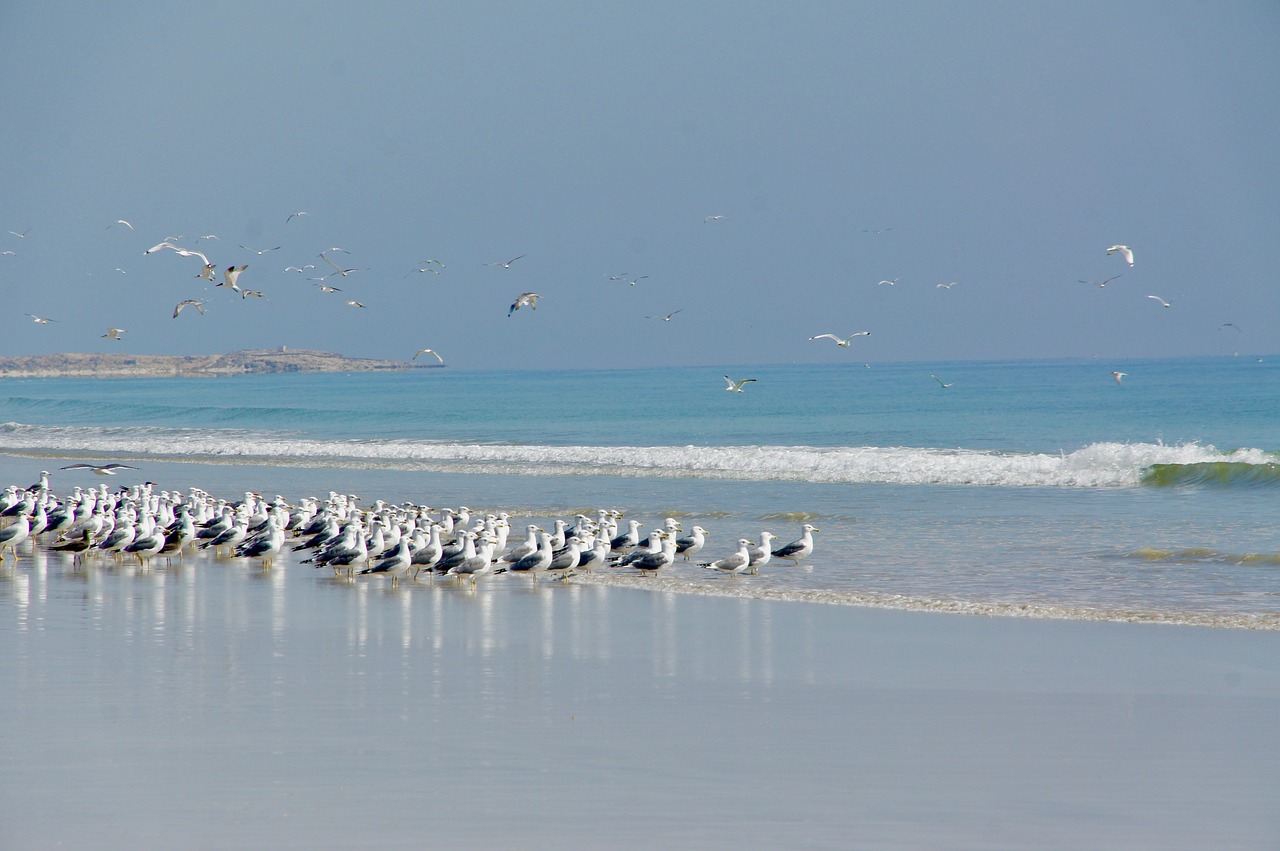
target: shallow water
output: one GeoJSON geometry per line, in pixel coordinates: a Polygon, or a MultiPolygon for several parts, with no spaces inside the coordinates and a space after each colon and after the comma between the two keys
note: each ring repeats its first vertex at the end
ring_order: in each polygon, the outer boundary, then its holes
{"type": "Polygon", "coordinates": [[[245,561],[200,559],[147,572],[107,565],[76,569],[59,557],[9,560],[0,576],[0,730],[0,846],[15,849],[59,847],[631,847],[1089,847],[1269,847],[1280,834],[1274,801],[1280,788],[1274,710],[1280,692],[1279,637],[1271,632],[965,617],[737,599],[493,577],[473,592],[446,581],[391,588],[381,581],[349,583],[296,563],[265,571],[245,561]]]}

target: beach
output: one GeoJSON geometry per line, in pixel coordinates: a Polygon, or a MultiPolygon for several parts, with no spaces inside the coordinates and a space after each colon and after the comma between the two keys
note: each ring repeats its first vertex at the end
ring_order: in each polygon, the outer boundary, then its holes
{"type": "Polygon", "coordinates": [[[0,705],[0,845],[9,849],[64,847],[461,847],[1268,848],[1280,839],[1277,701],[1280,696],[1280,635],[1266,631],[966,616],[706,596],[496,576],[469,588],[425,579],[395,589],[378,579],[350,582],[288,559],[265,571],[251,560],[198,558],[145,572],[108,562],[83,569],[44,553],[5,562],[0,578],[0,675],[7,697],[0,705]]]}

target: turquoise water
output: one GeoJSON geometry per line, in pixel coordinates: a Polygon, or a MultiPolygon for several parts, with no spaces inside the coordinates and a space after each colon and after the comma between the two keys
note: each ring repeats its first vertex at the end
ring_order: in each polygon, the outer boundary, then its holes
{"type": "MultiPolygon", "coordinates": [[[[424,371],[370,374],[291,374],[220,379],[6,380],[0,383],[0,445],[9,482],[25,485],[40,471],[87,458],[126,460],[163,487],[200,487],[230,496],[249,488],[293,497],[336,489],[375,498],[509,511],[519,519],[565,516],[601,505],[653,524],[670,515],[711,530],[706,556],[727,555],[738,539],[769,530],[788,542],[806,521],[820,527],[818,551],[803,565],[780,564],[733,583],[691,565],[678,565],[659,581],[683,590],[969,611],[1151,619],[1272,627],[1280,623],[1280,530],[1275,523],[1280,442],[1280,361],[1220,358],[1179,360],[698,367],[616,371],[424,371]],[[757,379],[740,394],[724,391],[725,375],[757,379]]],[[[55,488],[91,483],[83,474],[54,472],[55,488]]]]}

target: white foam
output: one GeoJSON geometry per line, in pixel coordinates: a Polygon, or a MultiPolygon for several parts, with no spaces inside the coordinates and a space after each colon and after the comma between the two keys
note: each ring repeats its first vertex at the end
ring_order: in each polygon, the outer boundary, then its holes
{"type": "Polygon", "coordinates": [[[62,454],[68,457],[152,458],[198,462],[272,463],[508,474],[575,475],[858,483],[1100,488],[1135,486],[1151,465],[1231,461],[1258,465],[1280,460],[1277,454],[1249,448],[1223,453],[1208,445],[1099,442],[1068,453],[1029,453],[906,447],[717,446],[570,446],[460,443],[413,440],[323,440],[280,433],[197,429],[53,427],[8,423],[0,427],[0,450],[18,454],[62,454]]]}

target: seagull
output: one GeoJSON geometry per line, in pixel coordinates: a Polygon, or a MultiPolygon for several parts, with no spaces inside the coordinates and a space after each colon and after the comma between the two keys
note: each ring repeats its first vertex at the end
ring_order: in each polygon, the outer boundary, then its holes
{"type": "Polygon", "coordinates": [[[1171,307],[1171,303],[1156,295],[1148,295],[1147,298],[1153,300],[1157,301],[1160,305],[1166,308],[1171,307]]]}
{"type": "Polygon", "coordinates": [[[345,269],[332,262],[325,254],[324,252],[320,252],[319,257],[335,269],[337,274],[345,277],[348,273],[362,270],[355,268],[349,268],[345,269]]]}
{"type": "Polygon", "coordinates": [[[424,348],[417,351],[410,360],[416,360],[420,354],[430,354],[436,358],[442,366],[444,364],[444,360],[437,352],[430,348],[424,348]]]}
{"type": "Polygon", "coordinates": [[[1101,281],[1093,281],[1079,280],[1080,283],[1095,285],[1099,287],[1105,287],[1110,282],[1123,276],[1121,273],[1107,278],[1101,281]]]}
{"type": "Polygon", "coordinates": [[[340,288],[325,284],[323,282],[315,284],[320,291],[324,293],[328,293],[341,292],[340,288]]]}
{"type": "Polygon", "coordinates": [[[260,256],[272,251],[279,250],[281,246],[277,246],[270,248],[260,249],[254,249],[240,244],[240,247],[245,250],[252,252],[260,256]]]}
{"type": "Polygon", "coordinates": [[[21,239],[25,239],[25,237],[31,229],[30,227],[21,232],[9,231],[7,232],[21,239]]]}
{"type": "Polygon", "coordinates": [[[886,285],[893,286],[902,279],[900,275],[891,280],[880,280],[877,285],[886,285]]]}
{"type": "Polygon", "coordinates": [[[307,270],[316,268],[314,264],[306,264],[302,267],[294,266],[288,266],[282,271],[287,272],[291,272],[303,273],[307,270]]]}
{"type": "Polygon", "coordinates": [[[126,329],[115,328],[107,328],[107,332],[101,336],[104,338],[120,341],[122,334],[126,333],[126,329]]]}
{"type": "Polygon", "coordinates": [[[725,219],[725,215],[711,215],[704,217],[704,223],[716,221],[721,221],[725,219]]]}
{"type": "Polygon", "coordinates": [[[608,276],[608,280],[613,281],[626,280],[628,273],[623,273],[621,274],[608,276]]]}
{"type": "Polygon", "coordinates": [[[484,265],[495,266],[499,266],[505,269],[509,269],[511,265],[518,260],[526,256],[526,254],[522,254],[505,262],[498,261],[487,263],[484,265]]]}
{"type": "Polygon", "coordinates": [[[211,263],[205,254],[196,250],[183,248],[171,241],[166,240],[144,251],[144,255],[148,255],[166,248],[173,250],[181,256],[199,257],[207,267],[211,263]]]}
{"type": "Polygon", "coordinates": [[[644,318],[655,319],[668,322],[677,314],[684,309],[679,309],[662,316],[647,316],[644,318]]]}
{"type": "Polygon", "coordinates": [[[736,576],[744,572],[750,565],[751,560],[750,555],[751,541],[747,539],[739,539],[738,548],[733,554],[712,562],[702,564],[701,566],[711,569],[718,570],[736,576]]]}
{"type": "Polygon", "coordinates": [[[286,219],[286,225],[293,218],[298,217],[311,215],[305,211],[299,211],[290,214],[286,219]]]}
{"type": "Polygon", "coordinates": [[[196,299],[187,299],[180,302],[175,306],[172,317],[176,319],[182,310],[189,306],[195,307],[200,314],[204,315],[204,303],[196,299]]]}
{"type": "Polygon", "coordinates": [[[356,300],[348,300],[344,303],[347,305],[356,308],[365,308],[364,304],[356,300]]]}
{"type": "Polygon", "coordinates": [[[51,322],[56,321],[51,319],[28,313],[29,314],[24,314],[32,318],[34,323],[43,325],[48,324],[51,322]]]}
{"type": "Polygon", "coordinates": [[[827,333],[814,336],[809,338],[810,341],[822,339],[830,339],[836,342],[838,346],[846,348],[850,347],[852,340],[857,337],[866,336],[870,335],[871,331],[859,331],[853,333],[847,338],[841,338],[834,334],[827,333]]]}
{"type": "Polygon", "coordinates": [[[885,227],[887,228],[865,229],[861,232],[867,233],[871,233],[877,235],[890,231],[894,229],[893,227],[885,227]]]}
{"type": "Polygon", "coordinates": [[[248,268],[248,264],[244,264],[239,266],[231,266],[224,270],[224,283],[220,283],[215,286],[226,286],[235,291],[240,292],[237,281],[242,272],[248,268]]]}
{"type": "Polygon", "coordinates": [[[957,284],[957,282],[953,281],[945,284],[941,283],[936,284],[935,287],[941,289],[949,290],[957,284]]]}
{"type": "Polygon", "coordinates": [[[939,378],[934,374],[930,373],[930,377],[933,378],[944,390],[953,386],[954,382],[949,383],[945,383],[939,378]]]}
{"type": "Polygon", "coordinates": [[[527,306],[536,311],[537,299],[541,297],[537,292],[524,292],[510,306],[508,315],[509,317],[517,310],[524,306],[527,306]]]}
{"type": "Polygon", "coordinates": [[[1117,371],[1112,371],[1110,374],[1118,385],[1122,385],[1122,380],[1128,373],[1117,371]]]}
{"type": "Polygon", "coordinates": [[[126,220],[119,219],[107,226],[108,230],[116,224],[126,225],[131,231],[135,229],[132,224],[126,220]]]}
{"type": "Polygon", "coordinates": [[[60,470],[70,470],[83,469],[91,471],[96,474],[105,476],[110,475],[115,475],[117,469],[139,469],[129,465],[118,463],[110,463],[102,465],[96,465],[88,463],[78,463],[69,465],[60,468],[60,470]]]}
{"type": "Polygon", "coordinates": [[[1122,255],[1131,268],[1134,262],[1133,257],[1133,252],[1129,246],[1119,244],[1115,244],[1107,249],[1107,255],[1118,252],[1122,255]]]}
{"type": "Polygon", "coordinates": [[[211,263],[206,263],[199,274],[198,273],[195,277],[213,281],[214,279],[215,266],[211,263]]]}
{"type": "Polygon", "coordinates": [[[639,276],[628,281],[629,285],[634,286],[640,280],[646,279],[651,276],[645,275],[639,276]]]}
{"type": "Polygon", "coordinates": [[[219,237],[215,234],[208,234],[197,237],[196,242],[198,242],[201,240],[219,240],[219,237]]]}
{"type": "Polygon", "coordinates": [[[1239,332],[1243,332],[1238,326],[1230,322],[1219,324],[1218,330],[1229,327],[1239,332]]]}
{"type": "Polygon", "coordinates": [[[265,294],[260,291],[246,289],[241,291],[242,300],[249,297],[262,298],[266,298],[265,294]]]}
{"type": "Polygon", "coordinates": [[[798,561],[809,556],[813,551],[814,546],[812,533],[820,530],[810,524],[804,524],[802,528],[802,536],[797,540],[773,550],[772,556],[798,561]]]}
{"type": "Polygon", "coordinates": [[[727,375],[723,375],[727,385],[725,389],[729,392],[742,393],[745,383],[758,381],[752,378],[735,381],[727,375]]]}

